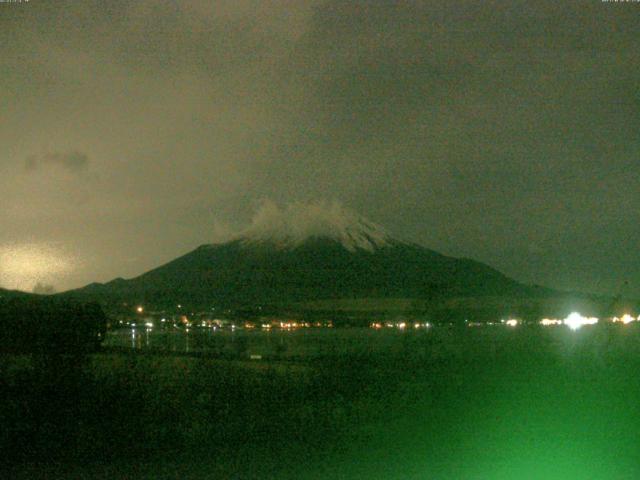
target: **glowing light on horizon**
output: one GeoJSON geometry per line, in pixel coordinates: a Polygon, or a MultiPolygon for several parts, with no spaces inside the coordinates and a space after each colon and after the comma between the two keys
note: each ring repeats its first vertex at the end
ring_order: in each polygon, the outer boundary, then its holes
{"type": "Polygon", "coordinates": [[[619,317],[615,317],[611,320],[615,323],[619,323],[628,324],[634,321],[636,321],[636,319],[629,314],[624,314],[622,317],[618,318],[619,317]]]}
{"type": "Polygon", "coordinates": [[[551,319],[545,318],[540,321],[540,324],[544,326],[561,325],[562,325],[563,321],[558,319],[551,319]]]}
{"type": "Polygon", "coordinates": [[[516,327],[519,323],[520,322],[516,319],[510,319],[505,322],[505,324],[508,326],[512,327],[516,327]]]}
{"type": "Polygon", "coordinates": [[[564,319],[563,323],[573,330],[576,330],[580,328],[585,325],[593,325],[598,323],[598,318],[592,317],[586,317],[576,312],[572,312],[568,317],[564,319]]]}
{"type": "Polygon", "coordinates": [[[59,282],[61,277],[72,272],[77,264],[76,260],[53,245],[47,244],[29,243],[31,244],[10,244],[0,245],[0,287],[29,291],[38,283],[50,283],[59,282]]]}

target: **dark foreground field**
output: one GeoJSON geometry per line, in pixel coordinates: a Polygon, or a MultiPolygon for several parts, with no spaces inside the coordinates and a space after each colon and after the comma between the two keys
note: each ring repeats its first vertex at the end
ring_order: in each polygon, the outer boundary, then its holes
{"type": "Polygon", "coordinates": [[[3,478],[116,478],[183,479],[216,478],[351,479],[640,479],[640,329],[636,326],[602,326],[571,331],[565,327],[539,328],[532,327],[436,328],[429,331],[398,333],[388,347],[370,354],[368,347],[302,361],[270,363],[153,355],[103,353],[79,357],[3,355],[0,365],[0,443],[3,478]]]}

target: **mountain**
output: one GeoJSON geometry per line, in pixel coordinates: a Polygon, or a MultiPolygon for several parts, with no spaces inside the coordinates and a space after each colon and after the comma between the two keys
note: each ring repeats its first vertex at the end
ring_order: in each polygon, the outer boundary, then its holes
{"type": "Polygon", "coordinates": [[[9,290],[0,288],[0,302],[10,300],[16,298],[20,298],[35,297],[36,295],[20,291],[14,290],[9,290]]]}
{"type": "Polygon", "coordinates": [[[518,294],[531,294],[531,288],[520,284],[489,267],[471,260],[451,258],[413,244],[394,243],[368,250],[357,247],[351,250],[335,240],[323,237],[315,237],[295,246],[284,248],[272,242],[248,242],[242,239],[218,245],[205,245],[173,261],[130,280],[117,279],[104,285],[96,284],[85,287],[82,291],[88,294],[111,297],[115,300],[135,299],[156,304],[188,303],[197,305],[220,304],[285,303],[324,299],[369,297],[432,298],[439,296],[518,294]]]}
{"type": "Polygon", "coordinates": [[[531,298],[549,295],[551,290],[524,285],[477,261],[446,256],[416,244],[394,239],[379,226],[338,206],[326,208],[294,208],[284,212],[267,208],[261,212],[251,226],[235,239],[221,244],[203,245],[191,252],[137,277],[127,280],[119,278],[104,284],[95,283],[65,294],[108,303],[141,303],[163,308],[184,304],[196,308],[215,306],[250,307],[260,305],[280,306],[284,307],[322,305],[331,307],[337,301],[360,299],[415,299],[419,305],[442,303],[448,299],[473,298],[531,298]]]}

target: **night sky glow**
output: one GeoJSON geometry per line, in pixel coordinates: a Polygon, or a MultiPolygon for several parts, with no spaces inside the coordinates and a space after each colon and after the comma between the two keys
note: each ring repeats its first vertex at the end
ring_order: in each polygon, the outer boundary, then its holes
{"type": "Polygon", "coordinates": [[[640,50],[636,47],[640,21],[638,4],[576,1],[507,2],[287,1],[40,1],[0,4],[0,192],[0,287],[30,290],[40,281],[62,290],[93,282],[137,275],[203,244],[218,241],[249,226],[257,206],[267,198],[283,206],[298,202],[340,202],[396,235],[444,253],[482,260],[518,280],[557,288],[611,293],[640,294],[636,273],[640,267],[639,113],[640,50]]]}

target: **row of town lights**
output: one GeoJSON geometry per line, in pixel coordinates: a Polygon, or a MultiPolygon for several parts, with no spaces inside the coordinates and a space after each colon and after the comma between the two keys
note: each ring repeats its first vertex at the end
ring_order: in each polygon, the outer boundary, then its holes
{"type": "MultiPolygon", "coordinates": [[[[573,312],[564,319],[556,319],[544,318],[538,323],[543,326],[566,325],[574,331],[586,325],[594,325],[598,323],[599,319],[595,317],[586,317],[577,312],[573,312]]],[[[432,325],[429,323],[422,323],[408,324],[404,322],[400,322],[392,323],[374,322],[370,324],[370,328],[378,330],[385,327],[390,328],[397,328],[403,330],[412,325],[416,328],[427,328],[432,325]]],[[[610,322],[628,324],[636,321],[640,322],[640,315],[636,318],[628,314],[626,314],[621,317],[612,317],[610,322]]],[[[500,323],[509,327],[516,327],[522,324],[522,321],[514,318],[500,320],[500,323]]],[[[478,322],[469,322],[464,322],[469,326],[480,326],[485,324],[478,322]]],[[[495,323],[487,321],[486,325],[494,325],[495,323]]]]}
{"type": "MultiPolygon", "coordinates": [[[[599,319],[595,317],[585,317],[575,311],[563,320],[545,318],[540,321],[540,325],[545,326],[559,325],[563,324],[574,330],[586,325],[593,325],[598,323],[599,319]]],[[[374,322],[370,324],[370,328],[379,329],[384,327],[404,329],[407,327],[407,322],[389,323],[374,322]]],[[[621,317],[614,317],[610,320],[614,323],[619,323],[628,324],[635,321],[640,321],[640,315],[636,318],[628,314],[625,314],[621,317]]],[[[522,321],[515,319],[501,320],[501,322],[510,327],[517,327],[522,321]]],[[[417,329],[420,328],[427,328],[432,325],[428,323],[414,323],[412,326],[417,329]]],[[[288,328],[299,326],[295,323],[280,324],[281,328],[288,328]]],[[[144,307],[140,305],[136,307],[137,313],[144,313],[144,307]]],[[[177,304],[178,308],[182,308],[182,304],[177,304]]],[[[302,326],[307,326],[303,322],[302,326]]],[[[266,326],[262,325],[263,329],[266,326]]]]}
{"type": "MultiPolygon", "coordinates": [[[[574,330],[575,330],[585,325],[596,325],[600,320],[596,317],[586,317],[577,312],[573,312],[563,320],[546,318],[541,320],[539,323],[543,326],[561,325],[563,324],[574,330]]],[[[611,318],[611,323],[619,323],[628,324],[636,321],[640,321],[640,315],[636,318],[629,314],[625,314],[621,317],[615,317],[611,318]]],[[[509,320],[503,321],[506,325],[514,327],[521,323],[518,319],[510,319],[509,320]]]]}

